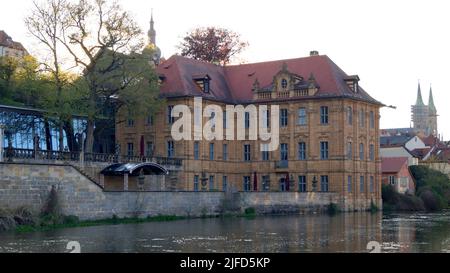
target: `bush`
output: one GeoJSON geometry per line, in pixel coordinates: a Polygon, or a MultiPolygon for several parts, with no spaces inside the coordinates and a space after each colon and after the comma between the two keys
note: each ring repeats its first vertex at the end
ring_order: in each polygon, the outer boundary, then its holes
{"type": "Polygon", "coordinates": [[[244,212],[246,216],[247,215],[255,215],[256,213],[256,212],[255,208],[249,207],[250,208],[246,208],[244,212]]]}
{"type": "Polygon", "coordinates": [[[17,225],[31,225],[31,226],[36,224],[37,220],[35,216],[30,209],[29,209],[25,207],[19,207],[14,213],[14,219],[17,225]]]}
{"type": "Polygon", "coordinates": [[[379,211],[379,209],[377,205],[372,201],[374,200],[371,200],[370,212],[373,213],[375,213],[379,211]]]}
{"type": "Polygon", "coordinates": [[[119,224],[120,220],[118,216],[115,214],[113,215],[111,220],[113,224],[119,224]]]}
{"type": "Polygon", "coordinates": [[[389,185],[383,185],[382,190],[383,210],[388,211],[392,210],[405,211],[417,211],[424,210],[424,206],[422,200],[415,196],[405,194],[401,194],[396,192],[393,186],[389,185]]]}
{"type": "Polygon", "coordinates": [[[427,188],[422,190],[421,191],[419,197],[421,198],[423,202],[426,209],[426,210],[431,211],[436,211],[441,210],[444,206],[445,201],[441,199],[439,195],[434,193],[431,189],[427,188]]]}
{"type": "Polygon", "coordinates": [[[50,192],[46,202],[42,209],[42,215],[54,215],[59,214],[59,203],[56,188],[55,186],[52,186],[52,188],[50,192]]]}
{"type": "Polygon", "coordinates": [[[450,206],[450,178],[446,175],[438,171],[431,169],[426,166],[411,166],[410,170],[416,181],[416,191],[418,196],[420,196],[428,210],[438,210],[446,208],[450,206]]]}
{"type": "Polygon", "coordinates": [[[0,208],[0,231],[4,231],[12,229],[16,227],[16,224],[12,214],[9,210],[4,209],[0,208]]]}
{"type": "Polygon", "coordinates": [[[64,223],[64,217],[58,214],[44,214],[40,216],[40,221],[39,225],[42,227],[46,227],[51,226],[60,225],[64,223]]]}
{"type": "Polygon", "coordinates": [[[397,192],[395,190],[393,186],[389,185],[382,185],[382,197],[383,203],[392,204],[394,204],[398,202],[399,200],[399,196],[397,192]]]}
{"type": "Polygon", "coordinates": [[[415,196],[408,195],[402,194],[398,194],[399,196],[399,200],[395,205],[395,209],[399,211],[421,211],[425,209],[424,206],[423,201],[419,198],[415,196]]]}
{"type": "Polygon", "coordinates": [[[80,223],[78,222],[80,222],[78,217],[76,216],[70,215],[72,216],[64,216],[63,219],[63,223],[67,225],[76,225],[80,223]]]}
{"type": "Polygon", "coordinates": [[[337,204],[333,203],[330,203],[327,208],[327,212],[329,215],[333,215],[337,214],[340,210],[337,204]]]}

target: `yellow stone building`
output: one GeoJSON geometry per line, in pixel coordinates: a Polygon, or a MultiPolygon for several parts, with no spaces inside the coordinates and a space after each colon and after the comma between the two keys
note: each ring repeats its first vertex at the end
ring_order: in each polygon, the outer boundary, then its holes
{"type": "MultiPolygon", "coordinates": [[[[359,84],[359,77],[347,75],[327,56],[312,52],[309,57],[240,65],[220,66],[177,56],[173,56],[156,67],[161,81],[161,97],[166,100],[162,110],[153,116],[128,120],[116,125],[116,139],[122,154],[134,156],[181,158],[183,162],[176,181],[176,189],[186,191],[276,191],[309,192],[316,194],[323,192],[338,192],[345,210],[368,209],[372,202],[381,208],[381,176],[379,152],[379,110],[382,104],[370,96],[359,84]],[[175,119],[171,114],[175,105],[187,105],[193,113],[195,97],[202,98],[203,109],[209,105],[219,105],[224,110],[227,105],[269,105],[279,105],[279,148],[270,152],[262,152],[260,146],[263,142],[259,140],[190,140],[174,141],[170,130],[175,119]]],[[[251,127],[251,118],[245,114],[244,127],[251,127]]],[[[203,125],[211,118],[203,117],[203,125]]]]}

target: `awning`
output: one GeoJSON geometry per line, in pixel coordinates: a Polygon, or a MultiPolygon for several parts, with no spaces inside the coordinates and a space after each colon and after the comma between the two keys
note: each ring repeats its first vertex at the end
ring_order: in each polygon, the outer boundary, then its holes
{"type": "Polygon", "coordinates": [[[125,164],[114,164],[104,169],[101,173],[106,176],[121,176],[127,174],[130,176],[139,176],[142,169],[145,176],[146,175],[168,175],[168,170],[162,166],[156,163],[129,163],[125,164]]]}

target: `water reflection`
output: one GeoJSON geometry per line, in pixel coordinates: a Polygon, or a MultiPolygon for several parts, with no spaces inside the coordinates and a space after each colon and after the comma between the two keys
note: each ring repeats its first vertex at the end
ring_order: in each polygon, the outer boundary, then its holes
{"type": "Polygon", "coordinates": [[[70,241],[80,241],[82,252],[232,252],[245,253],[249,252],[266,253],[309,252],[367,252],[366,247],[368,242],[375,241],[382,243],[382,252],[441,252],[450,249],[450,213],[432,214],[398,214],[388,215],[364,213],[349,213],[331,217],[323,215],[301,216],[281,216],[257,217],[253,219],[239,218],[227,218],[186,220],[174,222],[153,223],[68,229],[26,234],[0,234],[0,252],[66,252],[66,244],[70,241]]]}

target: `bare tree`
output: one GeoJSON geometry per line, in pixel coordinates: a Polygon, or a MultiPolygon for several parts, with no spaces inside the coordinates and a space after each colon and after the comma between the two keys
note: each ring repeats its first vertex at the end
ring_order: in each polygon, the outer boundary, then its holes
{"type": "Polygon", "coordinates": [[[148,87],[148,82],[158,82],[154,78],[150,79],[146,78],[150,71],[132,64],[137,60],[136,53],[141,50],[143,46],[142,31],[129,13],[123,10],[117,2],[109,3],[104,0],[79,0],[74,3],[67,3],[67,12],[62,20],[68,24],[57,38],[64,46],[73,58],[76,65],[81,68],[88,93],[86,97],[87,128],[86,151],[92,152],[94,140],[95,121],[97,117],[104,115],[104,111],[113,106],[115,113],[120,107],[137,103],[129,109],[137,108],[137,105],[146,99],[139,96],[133,103],[131,98],[126,97],[125,91],[145,96],[152,88],[148,87]],[[139,93],[138,89],[148,91],[139,93]],[[134,70],[130,69],[130,65],[134,70]]]}
{"type": "Polygon", "coordinates": [[[25,22],[27,28],[30,34],[43,44],[50,53],[50,60],[43,63],[45,70],[51,74],[54,80],[56,92],[56,98],[55,105],[51,108],[58,112],[59,119],[57,123],[59,130],[59,150],[62,151],[64,150],[63,134],[64,118],[61,112],[62,106],[62,91],[66,81],[61,66],[60,54],[61,54],[59,39],[64,33],[64,30],[68,27],[67,14],[67,6],[68,4],[66,0],[46,0],[43,2],[38,2],[35,0],[33,2],[34,6],[30,15],[26,17],[25,22]]]}

